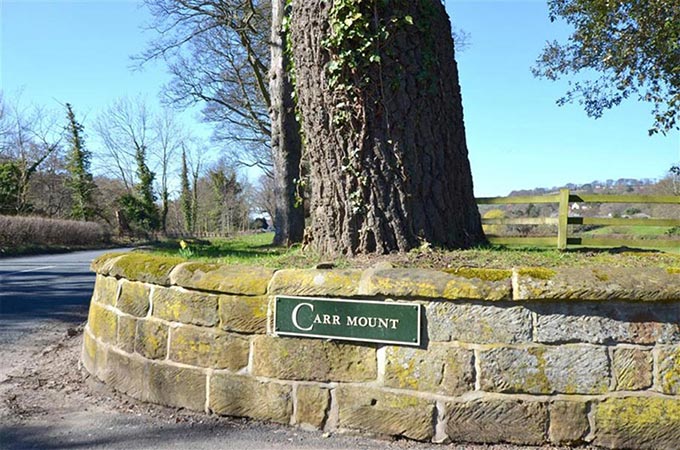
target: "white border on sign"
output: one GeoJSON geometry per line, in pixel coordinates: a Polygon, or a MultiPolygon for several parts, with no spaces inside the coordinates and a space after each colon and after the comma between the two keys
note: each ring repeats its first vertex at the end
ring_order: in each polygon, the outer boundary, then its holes
{"type": "Polygon", "coordinates": [[[421,333],[422,335],[421,325],[422,305],[418,303],[407,303],[391,301],[357,300],[338,298],[329,299],[327,298],[311,297],[288,295],[275,295],[274,298],[273,336],[290,336],[309,337],[349,341],[378,343],[389,344],[399,344],[419,347],[421,344],[421,333]],[[281,332],[276,330],[277,323],[276,318],[278,310],[277,301],[280,297],[304,300],[311,300],[325,302],[343,302],[367,304],[388,304],[391,306],[416,307],[417,311],[417,340],[414,342],[410,342],[395,340],[389,340],[367,339],[326,335],[308,334],[289,332],[281,332]]]}

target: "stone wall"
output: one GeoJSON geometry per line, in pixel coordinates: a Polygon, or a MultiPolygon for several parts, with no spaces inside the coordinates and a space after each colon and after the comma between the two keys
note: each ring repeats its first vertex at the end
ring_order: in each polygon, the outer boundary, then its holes
{"type": "Polygon", "coordinates": [[[680,449],[680,274],[675,269],[569,269],[461,270],[450,273],[420,269],[398,269],[385,265],[366,270],[272,270],[199,263],[136,254],[103,257],[93,263],[97,279],[84,338],[83,363],[87,370],[106,384],[139,400],[223,415],[240,416],[332,431],[355,430],[433,442],[517,443],[526,445],[591,443],[608,448],[680,449]],[[278,294],[418,302],[424,307],[423,345],[419,348],[272,336],[272,297],[278,294]]]}

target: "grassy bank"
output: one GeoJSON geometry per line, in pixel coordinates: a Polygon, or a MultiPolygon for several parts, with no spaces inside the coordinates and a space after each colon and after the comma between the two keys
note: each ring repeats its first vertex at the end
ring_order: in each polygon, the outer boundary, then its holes
{"type": "MultiPolygon", "coordinates": [[[[332,259],[332,263],[337,267],[350,267],[365,268],[382,261],[389,262],[398,267],[417,267],[441,269],[467,267],[503,268],[529,266],[536,267],[576,267],[599,266],[634,267],[680,267],[680,255],[665,252],[649,251],[636,251],[629,249],[580,249],[561,252],[555,249],[535,248],[518,249],[496,246],[465,250],[441,250],[424,247],[404,254],[358,256],[353,258],[341,257],[332,259]]],[[[257,265],[275,268],[298,267],[310,267],[329,261],[307,249],[274,247],[270,245],[273,235],[268,233],[237,236],[232,239],[217,239],[209,241],[188,242],[186,249],[181,249],[178,241],[168,241],[153,247],[154,252],[170,256],[181,256],[191,260],[214,261],[231,264],[257,265]]]]}

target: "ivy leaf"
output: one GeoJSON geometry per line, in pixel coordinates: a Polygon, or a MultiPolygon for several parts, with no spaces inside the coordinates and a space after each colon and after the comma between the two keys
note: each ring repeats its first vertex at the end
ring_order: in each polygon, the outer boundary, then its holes
{"type": "Polygon", "coordinates": [[[406,15],[404,18],[405,22],[411,25],[414,25],[413,17],[409,15],[406,15]]]}

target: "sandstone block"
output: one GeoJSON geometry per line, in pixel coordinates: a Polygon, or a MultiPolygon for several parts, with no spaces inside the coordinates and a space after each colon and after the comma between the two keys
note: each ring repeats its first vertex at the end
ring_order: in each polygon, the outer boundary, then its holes
{"type": "Polygon", "coordinates": [[[397,394],[374,389],[345,386],[340,385],[336,390],[336,397],[339,408],[339,427],[395,436],[403,436],[413,439],[423,441],[430,440],[434,434],[435,402],[404,394],[397,394]]]}
{"type": "Polygon", "coordinates": [[[135,344],[135,351],[146,358],[151,359],[164,359],[167,353],[168,331],[168,327],[159,321],[149,320],[139,320],[137,324],[135,344]]]}
{"type": "Polygon", "coordinates": [[[613,353],[612,369],[616,384],[616,390],[625,391],[630,391],[646,389],[652,386],[653,378],[653,357],[651,351],[627,348],[616,348],[613,353]]]}
{"type": "Polygon", "coordinates": [[[376,350],[371,347],[331,342],[313,339],[291,339],[266,336],[259,336],[254,339],[253,375],[274,378],[292,380],[321,381],[364,381],[375,380],[377,376],[376,350]]]}
{"type": "Polygon", "coordinates": [[[228,369],[232,371],[236,371],[247,366],[249,351],[249,341],[239,336],[193,326],[183,326],[171,329],[169,359],[174,361],[195,366],[218,369],[228,369]]]}
{"type": "Polygon", "coordinates": [[[170,282],[169,274],[175,266],[184,261],[182,258],[157,255],[141,252],[127,253],[116,259],[108,266],[108,274],[115,277],[122,278],[164,286],[169,286],[170,282]]]}
{"type": "Polygon", "coordinates": [[[601,303],[589,302],[559,302],[534,305],[534,309],[537,313],[536,340],[545,343],[586,342],[599,344],[624,343],[640,344],[669,343],[680,343],[680,303],[656,303],[652,304],[628,303],[614,301],[601,303]]]}
{"type": "Polygon", "coordinates": [[[117,343],[117,347],[122,350],[129,353],[134,352],[137,323],[137,319],[130,316],[120,315],[118,318],[117,343]]]}
{"type": "Polygon", "coordinates": [[[499,343],[528,343],[532,341],[532,322],[531,311],[521,306],[499,306],[491,304],[461,304],[453,302],[432,302],[426,306],[427,328],[430,341],[457,341],[482,344],[499,343]]]}
{"type": "Polygon", "coordinates": [[[459,299],[470,299],[494,301],[511,299],[512,291],[510,280],[494,281],[487,281],[476,278],[468,278],[428,269],[408,269],[386,268],[384,269],[371,269],[365,273],[362,282],[362,295],[378,295],[404,298],[430,298],[454,300],[459,299]]]}
{"type": "Polygon", "coordinates": [[[220,296],[219,301],[219,313],[220,327],[224,330],[245,333],[251,333],[264,334],[267,330],[267,325],[268,297],[264,296],[249,297],[241,296],[220,296]]]}
{"type": "Polygon", "coordinates": [[[164,288],[158,287],[154,289],[152,297],[153,310],[152,315],[161,319],[173,322],[205,326],[215,326],[218,322],[218,296],[207,294],[196,293],[174,288],[164,288]]]}
{"type": "Polygon", "coordinates": [[[310,385],[298,385],[296,388],[296,402],[295,409],[296,415],[295,420],[296,424],[309,425],[317,429],[322,429],[325,424],[330,404],[330,391],[326,388],[310,385]]]}
{"type": "Polygon", "coordinates": [[[96,258],[91,262],[90,269],[97,274],[108,275],[112,267],[119,258],[126,254],[122,252],[110,252],[105,254],[101,255],[96,258]]]}
{"type": "Polygon", "coordinates": [[[279,294],[313,296],[354,296],[358,294],[359,282],[361,278],[362,271],[354,269],[340,269],[324,270],[310,269],[306,270],[294,269],[289,270],[280,270],[275,273],[272,279],[269,289],[269,293],[273,295],[279,294]]]}
{"type": "Polygon", "coordinates": [[[677,450],[680,446],[680,400],[656,397],[628,397],[626,398],[610,398],[594,406],[593,417],[595,432],[594,444],[600,446],[611,448],[623,448],[657,450],[677,450]]]}
{"type": "MultiPolygon", "coordinates": [[[[658,355],[659,381],[662,392],[666,394],[676,395],[680,395],[680,346],[661,348],[658,355]]],[[[680,397],[677,401],[680,402],[680,397]]]]}
{"type": "Polygon", "coordinates": [[[174,366],[164,363],[148,362],[148,401],[168,406],[185,408],[196,411],[205,411],[207,377],[201,370],[174,366]]]}
{"type": "Polygon", "coordinates": [[[148,374],[146,361],[137,355],[127,355],[114,351],[109,352],[108,365],[104,381],[109,386],[134,398],[144,401],[148,401],[148,374]]]}
{"type": "Polygon", "coordinates": [[[571,394],[594,394],[607,392],[609,385],[609,359],[605,348],[579,344],[572,344],[554,347],[535,346],[526,348],[497,348],[480,352],[480,377],[482,390],[494,392],[544,394],[560,393],[571,394]]]}
{"type": "Polygon", "coordinates": [[[473,351],[436,343],[430,343],[428,350],[402,347],[387,347],[386,356],[385,379],[385,386],[403,389],[409,389],[423,391],[452,396],[459,395],[465,392],[474,390],[474,380],[473,351]]]}
{"type": "Polygon", "coordinates": [[[546,275],[545,268],[538,276],[530,271],[515,270],[515,287],[514,294],[515,300],[551,299],[568,300],[619,300],[660,301],[677,300],[680,296],[680,274],[670,272],[662,268],[649,267],[645,268],[627,268],[608,267],[604,268],[562,268],[546,275]]]}
{"type": "Polygon", "coordinates": [[[99,345],[89,332],[85,331],[83,334],[83,350],[81,356],[83,364],[88,372],[100,380],[104,380],[107,368],[108,354],[108,349],[104,346],[99,345]]]}
{"type": "Polygon", "coordinates": [[[96,303],[92,303],[90,306],[88,320],[88,329],[92,332],[93,336],[109,344],[115,343],[117,338],[117,314],[111,310],[104,307],[96,303]]]}
{"type": "Polygon", "coordinates": [[[291,386],[274,383],[260,382],[248,376],[232,375],[217,373],[210,377],[210,397],[209,401],[210,409],[217,414],[242,417],[248,417],[260,420],[268,420],[285,424],[289,423],[293,408],[291,394],[291,386]]]}
{"type": "Polygon", "coordinates": [[[144,283],[132,282],[125,280],[121,280],[121,289],[119,297],[117,301],[116,306],[119,310],[128,314],[138,317],[143,317],[147,315],[150,307],[150,287],[144,283]]]}
{"type": "Polygon", "coordinates": [[[115,306],[116,304],[118,292],[118,279],[101,275],[97,275],[94,288],[92,301],[105,305],[115,306]]]}
{"type": "Polygon", "coordinates": [[[233,266],[218,264],[192,262],[179,265],[173,270],[170,276],[172,284],[204,291],[241,295],[264,295],[267,291],[267,286],[273,275],[273,270],[257,267],[233,266]]]}
{"type": "Polygon", "coordinates": [[[550,404],[550,415],[549,436],[552,443],[560,445],[580,443],[587,434],[589,430],[588,412],[587,403],[583,402],[561,401],[556,401],[550,404]]]}
{"type": "Polygon", "coordinates": [[[518,400],[476,400],[467,402],[456,402],[448,403],[446,407],[446,432],[450,439],[456,442],[494,443],[503,442],[525,445],[540,445],[545,442],[548,426],[548,407],[543,403],[518,400]]]}

